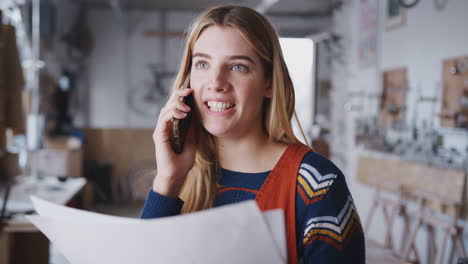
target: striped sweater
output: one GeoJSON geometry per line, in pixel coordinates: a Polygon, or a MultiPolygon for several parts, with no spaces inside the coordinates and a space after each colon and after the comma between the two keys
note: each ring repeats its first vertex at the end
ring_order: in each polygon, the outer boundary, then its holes
{"type": "MultiPolygon", "coordinates": [[[[310,152],[304,158],[301,164],[297,180],[296,203],[296,232],[298,256],[305,263],[365,263],[364,237],[359,217],[342,172],[329,160],[316,152],[310,152]]],[[[216,195],[215,206],[220,206],[237,202],[254,199],[270,172],[254,173],[242,173],[222,169],[216,195]]],[[[180,213],[183,203],[181,199],[172,199],[158,194],[150,190],[140,218],[153,218],[176,215],[180,213]]]]}

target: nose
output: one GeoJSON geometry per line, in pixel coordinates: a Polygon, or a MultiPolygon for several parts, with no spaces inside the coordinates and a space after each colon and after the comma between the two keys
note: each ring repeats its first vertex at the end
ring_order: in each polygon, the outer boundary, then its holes
{"type": "Polygon", "coordinates": [[[222,68],[215,68],[210,71],[210,72],[208,89],[220,92],[224,92],[227,91],[228,87],[227,74],[222,68]]]}

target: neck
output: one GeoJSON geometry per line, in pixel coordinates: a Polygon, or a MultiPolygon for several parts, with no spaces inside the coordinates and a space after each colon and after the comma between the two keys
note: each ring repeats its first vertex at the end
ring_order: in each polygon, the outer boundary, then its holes
{"type": "Polygon", "coordinates": [[[218,159],[221,167],[230,170],[241,172],[249,172],[254,173],[272,170],[274,166],[281,156],[286,146],[273,142],[269,138],[262,130],[261,133],[251,134],[241,140],[237,139],[223,138],[215,138],[217,149],[218,159]]]}

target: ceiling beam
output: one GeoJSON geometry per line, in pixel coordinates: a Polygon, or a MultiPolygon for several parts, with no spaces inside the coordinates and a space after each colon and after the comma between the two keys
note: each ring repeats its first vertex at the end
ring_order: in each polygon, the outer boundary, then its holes
{"type": "Polygon", "coordinates": [[[269,9],[275,5],[279,0],[262,0],[259,5],[254,8],[257,11],[262,14],[263,14],[267,13],[269,9]]]}
{"type": "Polygon", "coordinates": [[[286,12],[280,11],[282,12],[277,12],[271,11],[273,12],[268,12],[265,14],[269,17],[274,17],[291,18],[291,17],[298,18],[305,18],[303,19],[312,18],[329,18],[330,14],[326,11],[314,11],[294,12],[286,12]]]}

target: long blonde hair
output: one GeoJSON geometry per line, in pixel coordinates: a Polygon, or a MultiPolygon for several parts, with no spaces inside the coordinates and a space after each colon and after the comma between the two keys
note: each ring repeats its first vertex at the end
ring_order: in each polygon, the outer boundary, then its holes
{"type": "MultiPolygon", "coordinates": [[[[244,38],[258,54],[264,65],[266,77],[271,80],[272,90],[272,99],[266,98],[264,104],[264,128],[271,141],[286,144],[290,144],[300,141],[294,136],[291,120],[294,114],[295,101],[293,84],[283,57],[277,33],[269,21],[262,15],[250,8],[240,6],[224,5],[210,8],[203,12],[193,23],[189,29],[187,40],[179,70],[171,89],[177,89],[181,86],[191,67],[193,46],[205,28],[213,25],[228,26],[238,29],[244,38]]],[[[195,164],[190,171],[182,188],[180,196],[184,203],[182,213],[192,212],[212,207],[216,193],[217,175],[216,146],[213,137],[195,120],[196,129],[197,145],[195,164]]],[[[195,115],[194,120],[200,118],[195,115]]]]}

